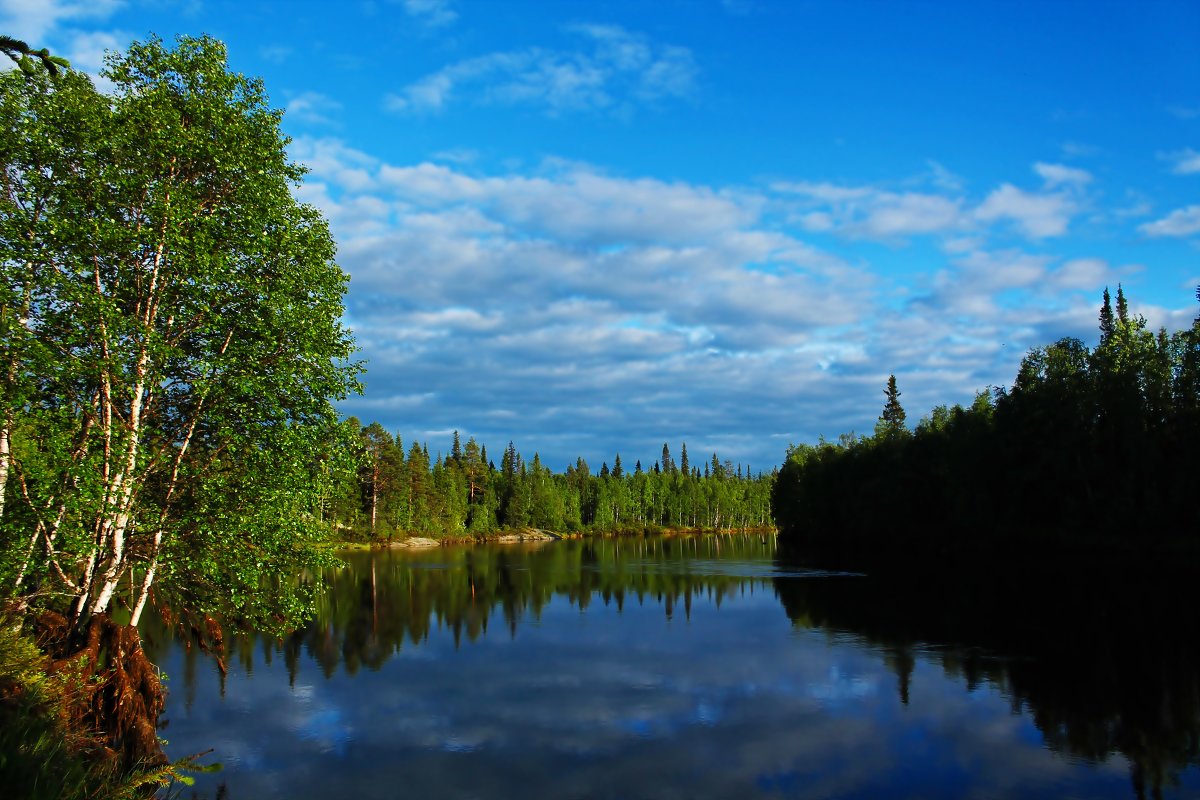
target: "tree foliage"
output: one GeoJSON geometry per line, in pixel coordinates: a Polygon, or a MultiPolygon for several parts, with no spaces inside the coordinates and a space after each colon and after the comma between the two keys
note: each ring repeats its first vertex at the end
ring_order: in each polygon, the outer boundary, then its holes
{"type": "Polygon", "coordinates": [[[643,472],[639,465],[632,474],[622,467],[619,453],[611,470],[604,464],[598,474],[580,457],[560,475],[544,465],[536,452],[528,462],[510,441],[497,468],[481,457],[486,450],[471,436],[464,445],[456,434],[448,456],[429,460],[425,449],[414,442],[406,459],[399,437],[393,439],[376,423],[364,426],[356,419],[347,423],[358,430],[359,452],[365,459],[356,477],[344,472],[342,487],[330,493],[337,500],[322,507],[323,518],[335,529],[362,539],[382,539],[408,535],[477,535],[531,527],[563,532],[585,531],[652,530],[664,527],[721,530],[770,527],[769,498],[773,474],[756,476],[712,455],[713,470],[702,476],[699,469],[643,472]],[[373,465],[387,464],[381,474],[373,465]]]}
{"type": "MultiPolygon", "coordinates": [[[[1118,289],[1115,312],[1107,290],[1100,310],[1100,341],[1094,349],[1071,337],[1027,353],[1010,389],[979,393],[971,407],[936,408],[907,437],[889,435],[884,415],[874,437],[792,447],[773,490],[772,509],[782,534],[858,561],[907,553],[920,556],[975,549],[1098,546],[1145,549],[1194,538],[1200,527],[1200,511],[1190,498],[1200,480],[1196,451],[1200,444],[1200,317],[1191,328],[1174,333],[1148,331],[1145,319],[1130,312],[1123,290],[1118,289]]],[[[889,380],[889,407],[894,386],[889,380]]]]}
{"type": "Polygon", "coordinates": [[[0,51],[17,65],[21,72],[28,76],[32,76],[43,70],[52,77],[58,76],[61,70],[70,69],[70,62],[63,57],[53,55],[46,47],[36,50],[24,41],[5,35],[0,35],[0,51]]]}
{"type": "Polygon", "coordinates": [[[906,418],[906,413],[899,401],[901,393],[898,388],[895,375],[890,375],[885,389],[886,403],[877,423],[876,432],[878,436],[894,437],[902,435],[908,431],[905,426],[906,418]]]}
{"type": "Polygon", "coordinates": [[[304,171],[287,158],[279,111],[270,108],[261,82],[228,71],[224,46],[211,38],[179,38],[172,49],[155,38],[109,57],[103,74],[114,86],[112,95],[99,94],[84,74],[0,75],[0,126],[1,368],[6,374],[0,401],[1,584],[17,598],[66,606],[76,624],[128,601],[135,624],[154,587],[176,596],[178,609],[236,614],[278,622],[294,618],[301,606],[293,592],[259,592],[261,582],[287,565],[312,560],[300,543],[316,535],[314,510],[324,485],[322,462],[339,432],[331,400],[356,389],[351,338],[340,322],[346,277],[334,262],[334,243],[320,214],[291,195],[304,171]]]}

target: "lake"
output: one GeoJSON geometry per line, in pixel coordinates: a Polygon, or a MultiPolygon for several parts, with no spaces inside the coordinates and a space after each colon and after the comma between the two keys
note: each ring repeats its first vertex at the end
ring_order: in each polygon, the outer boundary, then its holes
{"type": "Polygon", "coordinates": [[[773,536],[603,539],[345,554],[346,568],[330,571],[317,619],[284,641],[247,634],[228,638],[224,675],[215,661],[148,622],[143,633],[149,655],[170,677],[163,735],[172,759],[213,748],[221,772],[196,776],[198,796],[230,798],[964,798],[1071,798],[1200,797],[1200,638],[1195,627],[1196,582],[1096,565],[941,575],[933,568],[880,577],[814,570],[777,553],[773,536]]]}

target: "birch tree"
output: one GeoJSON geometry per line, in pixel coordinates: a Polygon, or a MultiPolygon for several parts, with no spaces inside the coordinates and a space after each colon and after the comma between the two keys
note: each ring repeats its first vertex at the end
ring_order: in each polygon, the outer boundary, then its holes
{"type": "Polygon", "coordinates": [[[335,263],[332,237],[319,213],[292,195],[304,171],[288,159],[278,111],[270,109],[262,82],[228,71],[224,46],[211,38],[180,38],[172,49],[156,38],[109,57],[104,74],[115,88],[106,96],[76,71],[55,75],[0,74],[0,242],[3,279],[0,316],[0,503],[1,566],[12,599],[60,605],[78,625],[125,602],[136,625],[154,588],[176,595],[186,608],[282,620],[300,607],[292,593],[260,593],[263,577],[304,559],[321,447],[337,418],[330,402],[356,389],[352,339],[340,321],[347,278],[335,263]]]}

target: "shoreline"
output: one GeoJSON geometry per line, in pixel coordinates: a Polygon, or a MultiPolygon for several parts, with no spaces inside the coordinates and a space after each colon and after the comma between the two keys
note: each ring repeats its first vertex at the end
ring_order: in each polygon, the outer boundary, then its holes
{"type": "Polygon", "coordinates": [[[535,528],[492,532],[484,534],[454,534],[437,537],[429,536],[415,536],[395,537],[369,542],[331,541],[321,546],[337,551],[352,551],[402,549],[429,549],[448,546],[498,544],[525,544],[596,538],[606,539],[657,536],[668,538],[677,537],[743,535],[779,535],[775,527],[748,527],[729,529],[680,528],[636,528],[600,531],[580,531],[567,533],[535,528]]]}

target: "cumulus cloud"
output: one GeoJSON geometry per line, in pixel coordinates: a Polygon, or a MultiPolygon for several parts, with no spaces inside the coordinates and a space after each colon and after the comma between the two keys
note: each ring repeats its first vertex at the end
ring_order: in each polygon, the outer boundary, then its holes
{"type": "Polygon", "coordinates": [[[1200,205],[1192,205],[1181,209],[1177,209],[1161,219],[1141,225],[1138,230],[1151,237],[1185,237],[1200,233],[1200,205]]]}
{"type": "Polygon", "coordinates": [[[614,26],[580,25],[568,29],[590,44],[590,50],[560,51],[538,48],[488,54],[460,61],[415,81],[385,99],[386,107],[397,112],[438,113],[459,99],[482,104],[531,105],[555,114],[572,111],[626,111],[634,105],[687,96],[693,92],[698,68],[690,51],[678,46],[656,44],[644,36],[614,26]]]}
{"type": "Polygon", "coordinates": [[[1043,168],[1056,187],[1016,191],[1022,203],[1000,204],[1004,185],[975,202],[950,189],[915,191],[814,181],[783,181],[762,187],[730,187],[609,174],[592,165],[551,160],[520,172],[493,172],[471,159],[389,164],[333,138],[300,137],[291,154],[312,169],[300,195],[325,210],[339,242],[339,260],[352,276],[347,318],[368,361],[368,399],[348,401],[344,410],[437,446],[451,429],[498,447],[510,439],[559,470],[579,454],[591,461],[610,458],[616,441],[625,460],[656,456],[664,440],[719,444],[722,457],[776,464],[787,443],[871,427],[888,373],[897,372],[914,415],[938,403],[969,402],[975,390],[1010,381],[1026,349],[1068,335],[1086,338],[1094,333],[1098,291],[1129,272],[1093,255],[1053,255],[1036,234],[1022,247],[993,245],[995,225],[1044,234],[1068,224],[1070,207],[1083,202],[1082,177],[1043,168]],[[889,248],[890,256],[847,255],[821,246],[829,234],[885,241],[932,238],[939,248],[889,248]],[[1039,210],[1028,202],[1047,197],[1064,205],[1039,210]],[[891,257],[906,262],[903,271],[889,271],[891,257]]]}
{"type": "Polygon", "coordinates": [[[827,209],[800,213],[796,218],[802,226],[811,231],[837,231],[848,235],[887,239],[946,232],[962,227],[964,220],[961,200],[940,195],[911,192],[900,193],[869,187],[847,187],[827,183],[781,182],[772,186],[777,192],[797,196],[810,203],[825,205],[827,209]]]}
{"type": "Polygon", "coordinates": [[[1044,193],[1024,191],[1009,183],[1005,183],[991,193],[975,211],[976,219],[985,222],[1009,220],[1030,238],[1038,239],[1064,235],[1076,206],[1069,196],[1063,193],[1044,193]]]}
{"type": "MultiPolygon", "coordinates": [[[[661,448],[661,436],[731,437],[738,404],[828,369],[851,358],[845,331],[861,324],[876,283],[868,274],[771,223],[764,198],[752,191],[607,175],[584,164],[549,164],[533,175],[486,175],[431,163],[404,166],[381,163],[333,139],[300,139],[292,154],[311,168],[306,197],[326,210],[340,243],[339,259],[352,276],[347,316],[371,365],[366,379],[371,397],[407,398],[386,414],[388,427],[459,428],[490,442],[515,438],[549,458],[561,456],[551,438],[567,431],[586,440],[600,418],[617,412],[628,448],[661,448]],[[680,410],[697,390],[713,396],[681,425],[680,410]],[[429,398],[411,396],[413,386],[438,387],[429,398]],[[766,375],[784,370],[788,379],[771,384],[766,375]]],[[[742,437],[736,446],[766,465],[758,437],[742,437]]],[[[354,400],[345,409],[366,419],[386,412],[354,400]]],[[[781,414],[769,426],[785,431],[791,414],[781,414]]]]}
{"type": "Polygon", "coordinates": [[[1059,164],[1038,162],[1032,167],[1044,183],[1040,190],[1029,191],[1008,183],[1002,184],[973,206],[963,195],[964,182],[937,162],[929,161],[927,173],[916,180],[938,191],[900,191],[878,186],[848,186],[825,182],[776,182],[771,188],[779,194],[796,198],[793,220],[805,230],[887,241],[927,235],[943,236],[947,243],[967,241],[963,236],[997,222],[1010,223],[1026,236],[1035,240],[1063,235],[1086,198],[1086,188],[1093,178],[1088,171],[1059,164]]]}
{"type": "Polygon", "coordinates": [[[1088,291],[1113,280],[1115,276],[1111,267],[1106,260],[1098,258],[1080,258],[1070,260],[1061,265],[1052,275],[1053,282],[1061,288],[1088,291]]]}

